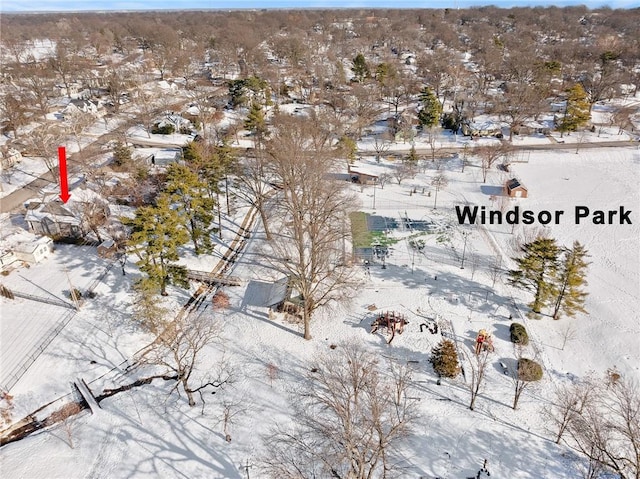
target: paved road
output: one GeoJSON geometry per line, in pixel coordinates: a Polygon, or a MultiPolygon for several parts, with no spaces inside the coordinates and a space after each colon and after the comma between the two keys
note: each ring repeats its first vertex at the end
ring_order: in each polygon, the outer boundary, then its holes
{"type": "MultiPolygon", "coordinates": [[[[511,145],[514,150],[519,151],[537,151],[567,149],[574,150],[578,147],[575,143],[550,143],[546,144],[529,144],[519,145],[517,144],[511,145]]],[[[620,147],[640,147],[639,141],[607,141],[605,142],[597,142],[583,143],[579,145],[580,150],[585,149],[601,148],[620,147]]],[[[455,147],[445,147],[437,149],[437,154],[462,152],[463,147],[459,146],[455,147]]],[[[382,156],[401,156],[407,154],[407,149],[391,149],[382,154],[382,156]]],[[[431,149],[427,148],[416,149],[416,154],[429,156],[431,153],[431,149]]],[[[366,150],[362,150],[357,153],[362,156],[368,156],[375,155],[375,151],[366,150]]],[[[470,153],[473,148],[469,148],[470,153]]]]}
{"type": "MultiPolygon", "coordinates": [[[[19,210],[26,201],[35,196],[40,189],[51,184],[53,180],[51,173],[47,172],[24,187],[11,193],[0,200],[0,213],[10,212],[19,210]]],[[[82,151],[85,158],[99,155],[104,152],[100,149],[110,141],[115,139],[127,129],[139,122],[134,118],[114,130],[99,137],[82,151]]],[[[516,151],[533,151],[567,149],[576,149],[578,145],[574,143],[547,143],[549,144],[519,145],[512,145],[516,151]]],[[[604,142],[586,142],[579,145],[580,149],[620,147],[632,147],[640,145],[637,141],[608,141],[604,142]]],[[[462,146],[455,147],[438,148],[438,154],[451,154],[462,151],[462,146]]],[[[407,154],[406,149],[389,149],[382,156],[402,156],[407,154]]],[[[77,169],[76,153],[69,156],[70,173],[77,169]]],[[[177,110],[187,102],[185,101],[167,107],[163,107],[156,112],[159,113],[164,110],[177,110]]],[[[416,154],[427,156],[431,154],[431,149],[417,149],[416,154]]],[[[362,156],[375,154],[375,152],[362,150],[357,152],[362,156]]],[[[244,147],[238,150],[245,151],[244,147]]]]}

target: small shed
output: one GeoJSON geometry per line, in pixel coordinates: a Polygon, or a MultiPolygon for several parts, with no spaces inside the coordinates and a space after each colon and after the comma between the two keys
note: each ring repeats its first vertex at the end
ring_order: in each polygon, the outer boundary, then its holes
{"type": "Polygon", "coordinates": [[[377,184],[378,180],[378,176],[374,174],[365,172],[358,169],[354,169],[349,163],[348,169],[349,178],[351,182],[360,184],[371,185],[377,184]]]}
{"type": "Polygon", "coordinates": [[[515,178],[506,181],[505,187],[506,195],[510,197],[521,198],[527,198],[528,194],[528,190],[525,186],[521,184],[519,180],[515,178]]]}
{"type": "Polygon", "coordinates": [[[0,270],[3,270],[18,260],[18,259],[13,251],[4,250],[0,250],[0,270]]]}
{"type": "Polygon", "coordinates": [[[150,160],[151,164],[154,166],[164,167],[174,163],[179,163],[182,157],[182,153],[180,149],[162,149],[151,155],[150,160]]]}
{"type": "Polygon", "coordinates": [[[18,259],[27,263],[34,264],[38,263],[48,256],[53,250],[53,242],[51,238],[47,237],[41,237],[35,240],[26,243],[22,243],[14,247],[14,254],[18,259]]]}

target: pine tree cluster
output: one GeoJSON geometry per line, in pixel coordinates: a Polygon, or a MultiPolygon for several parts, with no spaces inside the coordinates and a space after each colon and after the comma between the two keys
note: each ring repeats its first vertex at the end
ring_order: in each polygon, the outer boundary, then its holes
{"type": "Polygon", "coordinates": [[[534,313],[540,313],[543,308],[548,307],[554,308],[551,315],[557,320],[562,312],[571,317],[580,312],[585,313],[584,303],[588,294],[582,288],[587,285],[586,276],[589,263],[585,260],[589,253],[577,240],[571,248],[559,247],[554,239],[541,237],[522,246],[523,257],[514,258],[519,268],[509,271],[509,283],[517,287],[521,287],[534,293],[534,300],[529,305],[534,313]]]}

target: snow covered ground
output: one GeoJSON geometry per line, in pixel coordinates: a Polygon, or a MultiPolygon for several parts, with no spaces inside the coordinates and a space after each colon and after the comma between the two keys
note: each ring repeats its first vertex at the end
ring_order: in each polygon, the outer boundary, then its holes
{"type": "MultiPolygon", "coordinates": [[[[375,208],[373,187],[352,185],[365,212],[394,220],[399,227],[389,232],[395,242],[383,270],[381,261],[361,268],[362,287],[350,303],[317,313],[312,325],[313,341],[302,340],[300,325],[269,319],[261,291],[279,276],[265,265],[263,238],[259,223],[244,253],[230,274],[242,278],[242,286],[225,288],[232,302],[229,311],[214,314],[224,322],[224,344],[209,348],[201,369],[214,368],[222,352],[235,366],[237,382],[214,395],[206,395],[206,407],[189,408],[184,397],[169,394],[171,383],[157,382],[104,400],[98,414],[85,413],[61,425],[0,449],[0,469],[5,477],[96,478],[194,477],[243,478],[248,464],[251,477],[261,477],[258,462],[263,449],[261,437],[272,425],[291,423],[289,390],[305,373],[306,361],[318,352],[331,354],[329,346],[346,340],[360,343],[378,353],[414,365],[414,396],[419,398],[421,419],[401,458],[409,477],[474,478],[486,458],[492,476],[514,479],[572,479],[578,477],[572,451],[554,444],[540,416],[555,385],[592,372],[598,375],[615,366],[624,375],[640,379],[638,344],[640,291],[640,198],[638,189],[640,154],[635,148],[600,149],[532,152],[525,163],[513,163],[509,177],[518,177],[530,192],[527,199],[507,200],[506,209],[565,210],[561,223],[547,226],[550,234],[567,247],[577,239],[590,251],[588,315],[554,321],[548,317],[532,321],[524,315],[530,296],[507,286],[500,278],[493,289],[490,266],[500,254],[505,268],[510,267],[511,239],[521,232],[508,226],[459,227],[453,207],[464,204],[500,208],[496,193],[507,176],[495,168],[482,185],[480,168],[468,165],[462,174],[458,158],[443,164],[450,184],[438,193],[437,210],[433,209],[435,197],[430,181],[436,171],[428,168],[413,179],[375,189],[375,208]],[[468,409],[469,393],[463,377],[438,385],[428,361],[431,348],[446,334],[455,336],[459,349],[468,351],[481,327],[493,333],[495,348],[485,386],[473,412],[468,409]],[[527,326],[532,342],[527,352],[544,364],[545,378],[524,392],[518,410],[511,410],[513,384],[500,367],[500,361],[512,368],[515,361],[509,334],[510,315],[527,326]],[[387,346],[383,335],[369,333],[373,305],[379,310],[394,310],[406,314],[411,324],[387,346]],[[603,210],[631,209],[631,225],[574,224],[573,209],[580,205],[603,210]],[[220,419],[223,402],[238,404],[243,408],[231,427],[232,442],[225,442],[220,419]],[[441,236],[407,228],[406,218],[452,225],[441,236]],[[430,318],[437,318],[441,327],[437,335],[419,329],[430,318]],[[414,252],[408,237],[425,240],[424,252],[414,252]],[[562,347],[566,327],[575,327],[575,333],[562,347]],[[269,363],[278,371],[272,385],[267,372],[269,363]]],[[[87,302],[13,389],[17,418],[69,391],[69,382],[80,376],[98,389],[106,378],[121,373],[120,365],[149,340],[130,323],[132,264],[124,277],[116,264],[96,287],[97,298],[87,302]]],[[[105,267],[93,254],[75,254],[64,248],[42,266],[30,268],[28,279],[51,288],[66,289],[65,281],[45,278],[61,266],[57,259],[69,255],[65,264],[74,283],[90,283],[105,267]]],[[[12,302],[2,299],[2,320],[24,321],[39,313],[30,307],[7,314],[12,302]]],[[[167,305],[175,311],[186,302],[189,293],[173,289],[167,305]]],[[[362,168],[391,169],[393,165],[364,157],[362,168]]],[[[212,263],[192,257],[187,263],[198,269],[210,267],[212,263]]],[[[235,231],[247,210],[238,210],[233,217],[235,231]]],[[[231,230],[224,233],[225,242],[232,238],[231,230]]]]}

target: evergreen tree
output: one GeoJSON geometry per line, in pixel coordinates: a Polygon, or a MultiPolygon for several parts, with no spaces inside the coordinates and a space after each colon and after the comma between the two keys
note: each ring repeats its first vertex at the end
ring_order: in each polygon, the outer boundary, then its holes
{"type": "Polygon", "coordinates": [[[144,330],[150,332],[156,336],[162,333],[167,324],[166,318],[167,310],[160,306],[157,296],[157,290],[149,285],[148,282],[141,281],[134,285],[134,290],[135,294],[133,306],[133,318],[144,330]]]}
{"type": "Polygon", "coordinates": [[[123,143],[118,141],[114,146],[113,155],[114,160],[114,164],[119,167],[129,164],[132,160],[132,153],[131,148],[127,147],[123,143]]]}
{"type": "Polygon", "coordinates": [[[182,156],[183,160],[189,164],[193,163],[198,164],[201,158],[201,148],[199,143],[194,141],[190,141],[186,146],[182,148],[182,156]]]}
{"type": "Polygon", "coordinates": [[[420,92],[419,99],[423,107],[418,111],[418,120],[421,128],[430,128],[437,125],[440,120],[442,112],[442,105],[430,88],[426,87],[420,92]]]}
{"type": "Polygon", "coordinates": [[[363,54],[358,53],[352,61],[352,65],[353,65],[351,69],[354,75],[356,81],[361,82],[370,76],[370,71],[363,54]]]}
{"type": "Polygon", "coordinates": [[[186,243],[189,239],[189,235],[183,225],[179,212],[171,208],[167,195],[160,195],[157,206],[146,206],[138,209],[134,219],[123,218],[123,223],[132,228],[131,236],[128,242],[129,250],[139,258],[138,265],[146,277],[141,280],[143,287],[149,289],[159,289],[162,295],[167,295],[166,288],[169,284],[175,284],[182,287],[188,287],[185,268],[174,263],[179,259],[178,248],[186,243]]]}
{"type": "Polygon", "coordinates": [[[249,131],[256,137],[262,139],[268,132],[267,128],[265,115],[261,105],[257,102],[252,102],[246,121],[245,119],[244,127],[249,131]]]}
{"type": "Polygon", "coordinates": [[[236,107],[241,106],[245,104],[247,100],[246,95],[246,79],[238,79],[236,80],[230,80],[228,83],[230,102],[232,107],[236,107]]]}
{"type": "Polygon", "coordinates": [[[375,78],[378,83],[382,86],[386,86],[387,80],[395,73],[392,68],[392,66],[388,63],[381,63],[377,65],[375,72],[375,78]]]}
{"type": "Polygon", "coordinates": [[[212,248],[210,236],[213,217],[214,201],[207,193],[207,184],[199,179],[197,174],[184,165],[172,164],[167,170],[167,182],[163,193],[168,199],[169,203],[177,205],[178,211],[193,243],[196,255],[202,252],[210,252],[212,248]]]}
{"type": "Polygon", "coordinates": [[[406,158],[406,161],[409,163],[414,167],[418,164],[419,159],[414,145],[412,145],[410,149],[409,153],[406,158]]]}
{"type": "Polygon", "coordinates": [[[441,377],[454,378],[459,374],[460,370],[457,353],[454,343],[450,340],[444,338],[437,346],[432,349],[432,356],[430,360],[436,373],[441,377]]]}
{"type": "Polygon", "coordinates": [[[336,145],[339,151],[343,153],[347,158],[350,164],[351,163],[355,162],[356,158],[357,149],[357,145],[356,141],[349,137],[345,135],[340,138],[340,139],[336,145]]]}
{"type": "Polygon", "coordinates": [[[588,264],[585,259],[589,254],[581,243],[575,241],[571,249],[566,251],[560,265],[556,280],[557,295],[554,308],[553,318],[558,320],[560,311],[571,317],[578,312],[587,313],[583,306],[588,293],[581,289],[587,284],[585,277],[588,264]]]}
{"type": "Polygon", "coordinates": [[[518,269],[509,271],[509,284],[534,292],[534,301],[529,305],[534,313],[540,313],[541,309],[554,299],[557,293],[555,279],[558,267],[558,261],[560,250],[553,238],[539,238],[522,246],[523,257],[514,259],[518,265],[518,269]]]}
{"type": "Polygon", "coordinates": [[[587,94],[581,84],[576,84],[568,90],[567,103],[564,116],[560,122],[559,129],[562,133],[570,131],[575,131],[581,126],[587,123],[590,118],[590,105],[587,98],[587,94]]]}

